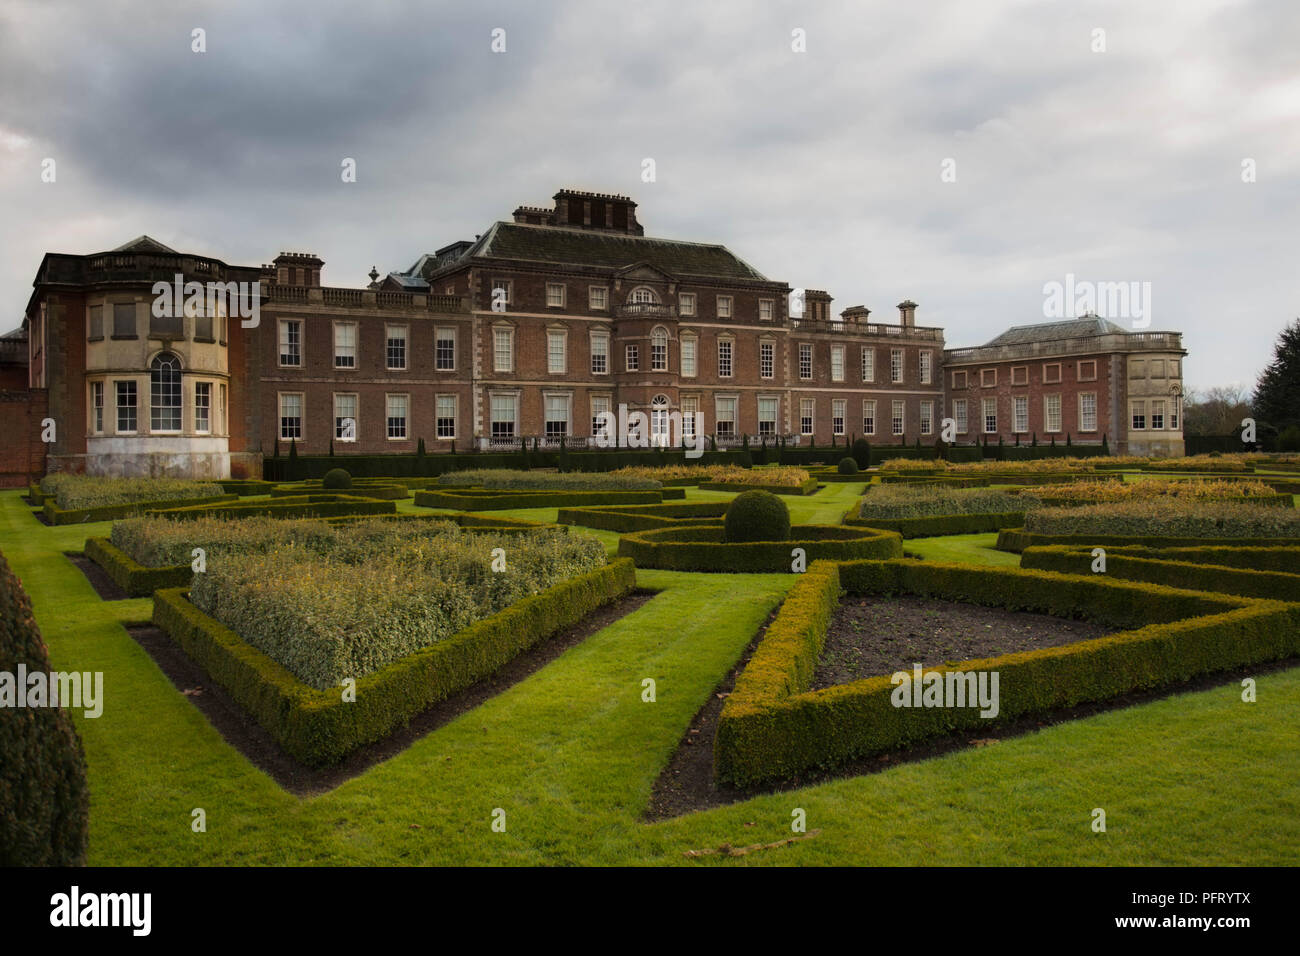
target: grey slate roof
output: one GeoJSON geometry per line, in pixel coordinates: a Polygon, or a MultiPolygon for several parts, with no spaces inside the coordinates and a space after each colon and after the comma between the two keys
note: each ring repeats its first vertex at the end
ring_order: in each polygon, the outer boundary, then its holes
{"type": "Polygon", "coordinates": [[[497,222],[460,257],[433,260],[424,256],[422,274],[426,277],[464,258],[477,257],[597,266],[615,269],[644,262],[672,275],[767,281],[766,277],[723,246],[639,236],[596,230],[502,222],[497,222]]]}
{"type": "Polygon", "coordinates": [[[146,235],[142,235],[112,250],[112,252],[131,252],[177,254],[177,251],[146,235]]]}
{"type": "Polygon", "coordinates": [[[1117,333],[1127,334],[1128,330],[1106,319],[1095,316],[1016,326],[1010,328],[985,344],[985,347],[1034,343],[1117,333]]]}

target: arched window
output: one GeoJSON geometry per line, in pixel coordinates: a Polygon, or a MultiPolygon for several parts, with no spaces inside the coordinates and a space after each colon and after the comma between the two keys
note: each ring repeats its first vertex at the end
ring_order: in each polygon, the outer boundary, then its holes
{"type": "Polygon", "coordinates": [[[662,327],[656,327],[651,333],[651,371],[667,371],[668,365],[668,332],[662,327]]]}
{"type": "Polygon", "coordinates": [[[181,366],[178,358],[170,353],[160,353],[151,364],[151,432],[180,431],[182,427],[181,404],[181,366]]]}
{"type": "Polygon", "coordinates": [[[665,447],[669,444],[670,437],[669,430],[670,420],[669,415],[670,399],[665,395],[657,393],[651,401],[651,445],[665,447]]]}
{"type": "Polygon", "coordinates": [[[639,287],[632,290],[628,298],[628,304],[659,304],[659,298],[655,291],[646,287],[639,287]]]}

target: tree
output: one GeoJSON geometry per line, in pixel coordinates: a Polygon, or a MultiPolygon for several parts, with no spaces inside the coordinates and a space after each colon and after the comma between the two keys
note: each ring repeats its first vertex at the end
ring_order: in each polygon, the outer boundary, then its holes
{"type": "Polygon", "coordinates": [[[1238,434],[1242,419],[1252,415],[1251,405],[1242,389],[1235,385],[1209,387],[1203,392],[1197,389],[1188,389],[1183,398],[1183,431],[1186,436],[1214,436],[1219,437],[1238,434]]]}
{"type": "Polygon", "coordinates": [[[1300,318],[1296,320],[1282,330],[1275,345],[1274,359],[1263,371],[1258,378],[1253,398],[1254,417],[1280,431],[1300,424],[1300,318]]]}

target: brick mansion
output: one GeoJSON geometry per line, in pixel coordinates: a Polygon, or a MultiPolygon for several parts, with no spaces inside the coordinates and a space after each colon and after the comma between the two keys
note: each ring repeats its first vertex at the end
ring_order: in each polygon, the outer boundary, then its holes
{"type": "Polygon", "coordinates": [[[646,237],[634,201],[624,196],[563,189],[545,207],[521,206],[473,240],[452,242],[358,289],[322,285],[323,260],[312,254],[282,252],[270,265],[242,266],[171,248],[146,236],[104,253],[44,255],[20,329],[0,338],[0,425],[6,429],[5,476],[69,469],[97,474],[260,475],[262,457],[295,441],[300,454],[413,453],[422,439],[429,453],[519,446],[521,438],[580,448],[593,437],[598,416],[623,406],[646,414],[651,442],[667,443],[671,412],[692,423],[697,412],[720,448],[750,438],[823,445],[859,434],[881,445],[935,443],[945,417],[955,419],[957,442],[1102,443],[1116,453],[1182,455],[1180,333],[1127,330],[1097,316],[1014,326],[982,346],[948,349],[943,329],[917,324],[917,304],[905,299],[887,322],[860,305],[833,312],[831,294],[770,279],[720,244],[646,237]],[[153,288],[178,276],[197,283],[244,283],[257,290],[261,314],[255,326],[220,308],[189,308],[159,317],[153,288]],[[43,440],[41,423],[53,420],[56,432],[43,440]]]}

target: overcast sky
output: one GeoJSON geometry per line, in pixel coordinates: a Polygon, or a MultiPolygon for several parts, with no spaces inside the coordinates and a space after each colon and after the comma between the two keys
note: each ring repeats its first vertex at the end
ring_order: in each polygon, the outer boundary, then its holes
{"type": "Polygon", "coordinates": [[[18,325],[42,254],[101,252],[145,232],[171,246],[241,264],[266,263],[281,250],[316,252],[325,262],[325,285],[364,285],[368,269],[404,270],[422,253],[481,232],[521,204],[548,205],[559,186],[630,194],[648,235],[722,243],[769,277],[832,293],[836,310],[862,303],[891,323],[903,298],[919,302],[918,324],[945,326],[949,347],[981,344],[1011,325],[1044,321],[1045,282],[1150,282],[1150,329],[1183,331],[1188,386],[1252,385],[1280,329],[1300,313],[1300,59],[1300,4],[1296,0],[1065,2],[1026,0],[885,3],[579,2],[198,2],[0,0],[0,309],[4,329],[18,325]],[[342,183],[343,158],[356,159],[357,182],[342,183]],[[194,28],[205,29],[207,53],[192,52],[194,28]],[[55,159],[55,183],[41,182],[44,159],[55,159]],[[505,53],[492,52],[493,29],[505,29],[505,53]],[[644,159],[654,159],[655,182],[643,182],[644,159]],[[1243,161],[1253,160],[1256,182],[1243,182],[1243,161]]]}

